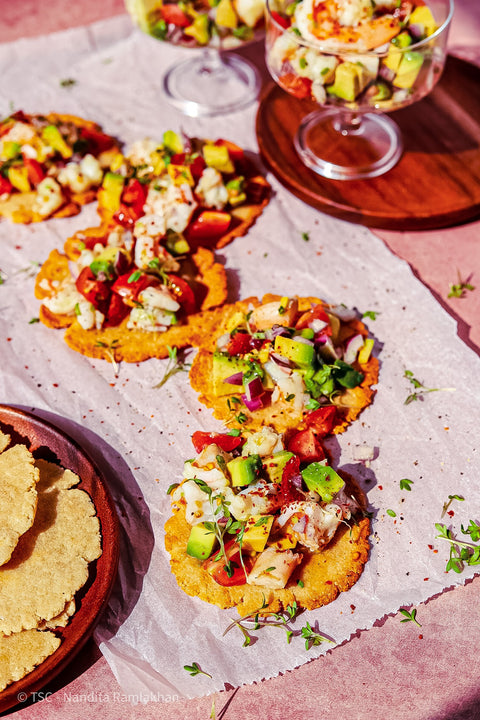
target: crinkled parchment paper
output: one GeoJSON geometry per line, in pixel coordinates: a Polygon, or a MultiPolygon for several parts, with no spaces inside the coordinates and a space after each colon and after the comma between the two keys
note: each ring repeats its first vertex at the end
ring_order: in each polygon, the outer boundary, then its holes
{"type": "MultiPolygon", "coordinates": [[[[330,605],[299,618],[293,630],[308,622],[335,642],[306,650],[300,636],[287,643],[283,629],[254,633],[259,639],[247,648],[238,629],[222,635],[236,611],[223,611],[183,594],[176,585],[163,544],[163,525],[170,512],[166,488],[180,479],[184,459],[193,456],[190,435],[196,429],[221,429],[189,388],[186,373],[178,373],[160,389],[153,389],[164,373],[168,361],[151,361],[115,370],[111,363],[88,360],[67,348],[60,333],[29,321],[39,315],[33,291],[35,268],[55,246],[61,249],[68,234],[98,222],[94,206],[86,207],[78,217],[26,227],[0,223],[2,285],[0,289],[0,323],[2,343],[1,399],[5,403],[25,407],[55,418],[103,465],[118,507],[123,534],[119,582],[95,637],[124,691],[143,700],[196,695],[277,675],[329,650],[386,615],[424,600],[475,574],[472,567],[459,574],[445,572],[450,547],[436,536],[435,522],[444,522],[460,533],[460,525],[480,518],[477,457],[480,360],[457,338],[455,324],[412,273],[408,265],[391,254],[377,237],[366,229],[325,216],[295,199],[271,177],[276,196],[246,238],[240,238],[220,254],[229,272],[231,299],[272,291],[287,294],[313,294],[377,315],[366,318],[382,365],[375,403],[362,414],[360,421],[330,443],[338,465],[352,472],[365,488],[372,513],[371,557],[358,583],[330,605]],[[443,388],[405,405],[405,399],[414,389],[404,374],[407,369],[428,388],[443,388]],[[195,662],[213,677],[192,677],[182,668],[195,662]],[[374,448],[374,459],[367,465],[357,459],[364,448],[374,448]],[[442,509],[450,494],[462,496],[465,501],[453,500],[443,520],[442,509]],[[410,491],[400,488],[401,479],[411,479],[410,491]]],[[[164,70],[191,52],[165,46],[133,29],[129,17],[124,16],[92,26],[0,47],[0,112],[6,116],[12,107],[34,112],[72,112],[94,120],[127,143],[144,136],[159,137],[168,127],[212,138],[224,136],[255,152],[255,105],[238,115],[198,120],[183,117],[166,103],[161,89],[164,70]],[[77,81],[65,87],[60,81],[68,78],[77,81]]]]}

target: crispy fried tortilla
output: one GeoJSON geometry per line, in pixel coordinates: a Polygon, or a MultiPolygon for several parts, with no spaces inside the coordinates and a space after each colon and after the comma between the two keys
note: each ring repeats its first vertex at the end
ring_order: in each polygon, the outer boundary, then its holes
{"type": "MultiPolygon", "coordinates": [[[[171,557],[171,569],[180,588],[187,594],[223,608],[236,607],[241,616],[247,615],[262,607],[265,601],[264,612],[279,612],[296,601],[298,607],[311,610],[333,602],[340,592],[348,591],[360,577],[369,554],[369,543],[370,521],[366,516],[350,527],[340,525],[333,539],[322,551],[305,554],[303,563],[297,567],[284,589],[274,589],[246,584],[237,586],[227,587],[217,584],[198,560],[185,554],[191,527],[185,518],[185,504],[181,500],[174,509],[172,517],[165,523],[165,546],[171,557]]],[[[349,493],[353,494],[363,507],[365,501],[362,493],[351,476],[341,473],[349,493]]]]}
{"type": "MultiPolygon", "coordinates": [[[[296,407],[282,395],[273,401],[266,396],[264,406],[252,412],[240,401],[241,389],[229,395],[216,395],[213,383],[213,354],[216,348],[218,338],[229,332],[239,316],[247,314],[251,309],[274,300],[281,300],[280,296],[266,295],[261,301],[255,297],[224,306],[210,313],[205,313],[203,320],[205,344],[201,346],[193,360],[189,375],[192,388],[198,392],[200,402],[213,410],[214,417],[226,423],[231,427],[258,429],[265,425],[271,426],[278,432],[284,432],[290,428],[302,429],[306,414],[304,409],[296,407]],[[242,423],[236,419],[241,412],[242,423]]],[[[344,431],[372,401],[374,394],[373,386],[377,383],[379,367],[377,358],[371,356],[365,364],[356,366],[365,375],[362,383],[357,387],[345,390],[334,398],[333,403],[338,407],[337,420],[333,433],[339,433],[344,431]]],[[[342,327],[343,338],[356,334],[367,335],[367,329],[360,320],[351,320],[342,327]]],[[[299,310],[308,310],[312,304],[323,303],[317,298],[298,298],[299,310]]]]}
{"type": "MultiPolygon", "coordinates": [[[[73,349],[89,357],[105,359],[111,361],[139,362],[151,358],[167,358],[169,347],[183,348],[200,345],[204,340],[206,330],[203,311],[182,317],[177,325],[172,326],[164,332],[153,332],[127,328],[128,316],[117,326],[85,330],[78,322],[74,313],[66,314],[54,313],[42,304],[39,311],[40,319],[46,326],[57,329],[65,328],[64,341],[73,349]]],[[[180,276],[186,280],[194,292],[199,307],[204,310],[220,305],[227,297],[227,281],[224,266],[215,262],[213,253],[208,249],[200,247],[193,255],[182,261],[180,276]]],[[[37,276],[35,291],[37,299],[43,300],[54,295],[59,286],[72,280],[69,265],[69,257],[53,249],[37,276]]],[[[75,243],[70,240],[67,244],[67,249],[71,257],[75,258],[75,243]]]]}
{"type": "Polygon", "coordinates": [[[95,200],[105,170],[120,150],[120,143],[113,137],[105,134],[97,123],[73,115],[50,113],[46,115],[28,114],[19,111],[0,122],[0,144],[3,149],[0,169],[6,181],[11,185],[10,189],[4,188],[0,200],[0,215],[15,223],[26,224],[33,222],[40,222],[49,218],[61,218],[78,214],[82,206],[95,200]],[[92,176],[91,182],[85,182],[85,168],[79,168],[82,159],[87,155],[99,163],[96,169],[97,177],[92,176]],[[77,164],[76,182],[70,183],[63,178],[58,182],[60,172],[67,162],[77,164]],[[60,143],[57,147],[53,141],[42,134],[47,126],[54,126],[60,133],[60,143]],[[54,184],[45,190],[42,181],[48,177],[54,184]]]}

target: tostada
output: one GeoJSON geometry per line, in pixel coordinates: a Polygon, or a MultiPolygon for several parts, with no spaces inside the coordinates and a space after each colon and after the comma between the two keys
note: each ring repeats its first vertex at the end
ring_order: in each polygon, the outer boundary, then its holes
{"type": "Polygon", "coordinates": [[[167,250],[161,242],[142,233],[149,220],[144,219],[131,230],[112,223],[78,232],[65,243],[64,254],[53,249],[36,277],[35,294],[41,301],[39,317],[46,326],[57,329],[65,328],[64,340],[71,348],[87,356],[117,361],[138,362],[152,357],[163,358],[168,356],[169,347],[181,348],[202,342],[203,328],[200,311],[224,302],[227,293],[225,269],[214,261],[212,250],[201,247],[187,256],[181,256],[167,250]]]}
{"type": "Polygon", "coordinates": [[[378,361],[372,354],[374,342],[368,335],[367,329],[354,312],[343,306],[334,306],[316,298],[292,298],[267,295],[261,300],[254,297],[225,306],[204,319],[204,325],[210,324],[207,344],[200,348],[193,361],[190,371],[190,384],[199,394],[200,401],[212,409],[215,417],[234,427],[261,428],[265,423],[279,432],[298,427],[304,430],[304,441],[314,443],[316,435],[342,432],[372,400],[374,392],[372,387],[378,380],[378,361]]]}
{"type": "Polygon", "coordinates": [[[282,436],[267,426],[249,435],[196,432],[192,438],[198,455],[185,463],[182,482],[171,492],[173,513],[165,524],[165,546],[171,557],[171,569],[180,587],[188,594],[224,608],[236,606],[240,615],[246,615],[261,607],[267,612],[278,612],[296,603],[297,608],[313,609],[332,602],[340,592],[348,590],[358,579],[368,558],[370,522],[365,512],[365,497],[351,476],[333,469],[325,459],[313,462],[303,461],[294,453],[285,449],[282,436]]]}
{"type": "Polygon", "coordinates": [[[269,199],[270,187],[243,149],[231,142],[223,139],[211,140],[182,136],[169,129],[163,135],[161,142],[148,138],[134,142],[127,150],[124,157],[119,159],[114,171],[107,174],[99,194],[98,210],[103,220],[113,219],[117,223],[129,228],[144,215],[149,215],[157,233],[165,234],[168,247],[187,247],[191,249],[201,246],[222,248],[236,237],[243,236],[262,212],[269,199]]]}
{"type": "Polygon", "coordinates": [[[105,173],[120,150],[120,144],[115,138],[103,132],[100,126],[93,122],[75,116],[53,113],[42,115],[17,111],[0,122],[0,214],[17,223],[39,222],[51,217],[65,217],[77,214],[83,205],[95,200],[105,173]]]}

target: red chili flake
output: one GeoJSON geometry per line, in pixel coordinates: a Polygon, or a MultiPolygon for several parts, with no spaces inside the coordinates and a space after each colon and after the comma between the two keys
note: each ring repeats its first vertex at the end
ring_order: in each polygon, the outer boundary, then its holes
{"type": "Polygon", "coordinates": [[[332,583],[332,581],[331,580],[327,580],[326,582],[325,580],[325,584],[331,585],[332,583]]]}
{"type": "Polygon", "coordinates": [[[421,639],[423,639],[423,634],[419,634],[418,638],[421,639]]]}
{"type": "Polygon", "coordinates": [[[453,510],[449,510],[447,514],[451,517],[453,517],[455,513],[454,512],[453,510]]]}
{"type": "Polygon", "coordinates": [[[58,383],[53,383],[53,387],[58,387],[59,386],[58,383]]]}
{"type": "Polygon", "coordinates": [[[354,604],[351,604],[350,607],[353,613],[354,610],[355,612],[356,606],[354,604]]]}
{"type": "Polygon", "coordinates": [[[429,577],[427,577],[423,579],[425,580],[423,581],[428,581],[429,579],[429,577]]]}
{"type": "Polygon", "coordinates": [[[430,550],[433,550],[433,545],[429,544],[428,547],[430,550]]]}
{"type": "Polygon", "coordinates": [[[378,488],[379,490],[383,490],[383,486],[381,485],[379,485],[378,488]]]}

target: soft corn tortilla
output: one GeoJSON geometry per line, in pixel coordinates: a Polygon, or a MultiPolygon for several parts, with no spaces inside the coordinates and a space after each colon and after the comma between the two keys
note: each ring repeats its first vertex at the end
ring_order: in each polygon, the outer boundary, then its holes
{"type": "MultiPolygon", "coordinates": [[[[36,191],[24,192],[15,192],[0,201],[0,215],[17,224],[28,224],[34,222],[41,222],[47,219],[73,216],[79,213],[83,205],[93,202],[97,197],[97,189],[90,188],[80,193],[75,193],[63,187],[64,203],[48,217],[43,216],[37,213],[34,208],[36,196],[36,191]]],[[[72,115],[66,114],[50,113],[41,117],[43,117],[52,124],[71,123],[78,127],[102,132],[101,127],[95,122],[72,115]]],[[[111,159],[120,149],[120,143],[113,138],[114,143],[111,148],[97,156],[102,166],[107,167],[111,159]]],[[[27,114],[27,118],[36,117],[27,114]]]]}
{"type": "MultiPolygon", "coordinates": [[[[331,542],[321,552],[305,554],[303,563],[295,570],[285,588],[276,590],[247,584],[239,586],[224,587],[216,583],[202,566],[201,562],[187,555],[186,548],[191,527],[185,519],[185,501],[180,501],[174,508],[173,514],[165,525],[165,546],[171,557],[170,565],[179,587],[187,594],[223,608],[236,607],[240,615],[245,616],[263,607],[265,612],[279,612],[295,602],[299,608],[311,610],[333,602],[340,592],[348,591],[360,577],[369,554],[370,519],[363,517],[350,528],[341,523],[331,542]]],[[[342,472],[348,492],[352,492],[364,507],[364,495],[351,477],[342,472]]]]}
{"type": "MultiPolygon", "coordinates": [[[[204,313],[200,312],[187,317],[177,325],[173,326],[164,332],[153,332],[127,329],[128,316],[118,326],[87,330],[83,329],[74,316],[54,314],[42,303],[39,313],[40,319],[46,326],[57,329],[66,328],[64,339],[68,346],[86,356],[111,361],[139,362],[152,358],[167,358],[169,347],[183,348],[200,345],[204,340],[205,330],[204,313]]],[[[202,311],[221,305],[227,297],[227,280],[224,266],[215,261],[213,253],[205,248],[199,248],[192,256],[183,261],[180,273],[191,285],[202,311]]],[[[55,286],[70,277],[69,256],[53,249],[37,276],[35,290],[36,297],[41,300],[53,294],[55,286]]],[[[70,238],[67,248],[71,256],[75,256],[74,244],[70,238]]]]}
{"type": "MultiPolygon", "coordinates": [[[[34,521],[37,505],[37,484],[39,477],[39,472],[34,463],[34,458],[28,449],[22,445],[15,445],[0,453],[0,567],[8,562],[21,536],[30,529],[34,521]]],[[[9,438],[3,434],[0,438],[0,446],[3,438],[9,438]]]]}
{"type": "MultiPolygon", "coordinates": [[[[223,334],[229,331],[229,325],[238,313],[246,314],[251,308],[276,300],[280,300],[280,296],[267,294],[261,301],[254,297],[231,304],[204,316],[203,322],[206,342],[199,350],[193,360],[189,375],[192,388],[198,392],[200,402],[213,410],[214,417],[228,423],[229,427],[257,430],[266,425],[270,426],[277,432],[282,433],[291,428],[302,429],[305,413],[281,398],[273,404],[271,403],[253,412],[249,411],[243,404],[228,404],[228,398],[239,397],[241,393],[217,397],[214,393],[212,378],[213,353],[216,348],[217,339],[223,334]],[[240,412],[247,418],[240,424],[235,417],[240,412]]],[[[334,433],[341,433],[357,418],[363,409],[371,403],[374,395],[373,387],[378,381],[379,364],[377,358],[371,357],[367,363],[357,367],[364,373],[364,379],[359,387],[347,390],[336,399],[338,421],[333,430],[334,433]]],[[[365,336],[368,334],[365,326],[358,319],[345,324],[349,336],[359,333],[365,336]]],[[[325,304],[316,297],[298,298],[300,311],[306,311],[314,304],[325,304]]]]}
{"type": "Polygon", "coordinates": [[[100,527],[93,503],[87,493],[72,486],[79,482],[79,478],[73,473],[45,461],[38,461],[40,477],[37,485],[38,501],[34,524],[20,539],[9,562],[0,568],[0,632],[6,635],[36,628],[44,621],[49,621],[67,611],[69,602],[88,579],[88,564],[101,555],[101,542],[100,527]]]}
{"type": "Polygon", "coordinates": [[[8,685],[21,679],[39,665],[59,647],[61,640],[53,632],[30,629],[7,636],[0,634],[0,692],[5,689],[8,685]]]}

